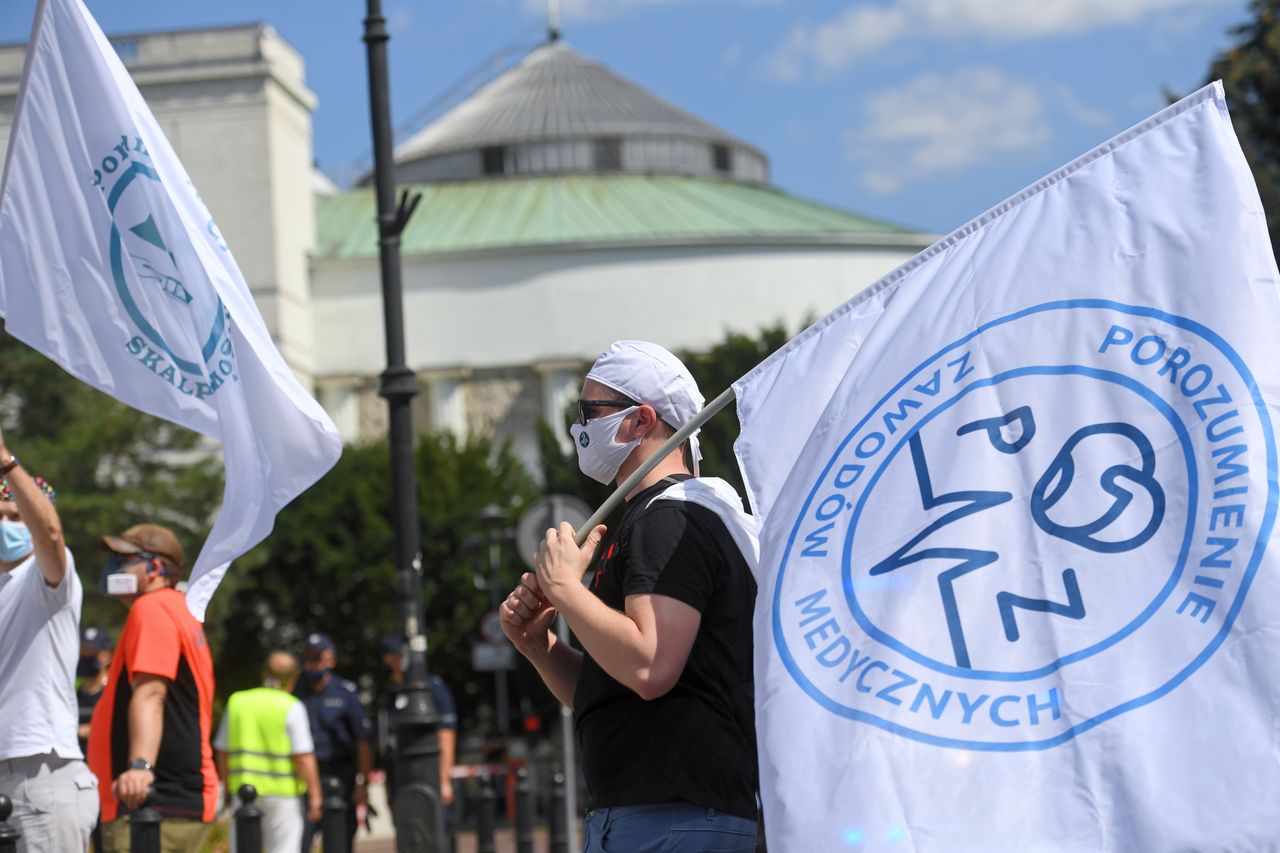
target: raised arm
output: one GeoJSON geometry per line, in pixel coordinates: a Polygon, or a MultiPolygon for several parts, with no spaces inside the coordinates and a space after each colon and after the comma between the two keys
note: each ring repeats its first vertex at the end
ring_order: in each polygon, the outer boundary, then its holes
{"type": "MultiPolygon", "coordinates": [[[[56,587],[62,582],[66,574],[68,564],[60,520],[53,503],[41,490],[30,475],[19,464],[3,476],[8,483],[15,504],[23,522],[30,532],[36,562],[49,586],[56,587]]],[[[0,469],[14,460],[4,443],[4,438],[0,434],[0,469]]]]}

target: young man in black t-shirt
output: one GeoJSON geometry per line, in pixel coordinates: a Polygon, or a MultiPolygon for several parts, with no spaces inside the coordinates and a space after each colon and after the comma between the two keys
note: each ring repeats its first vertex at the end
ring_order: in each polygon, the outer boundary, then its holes
{"type": "MultiPolygon", "coordinates": [[[[573,709],[589,796],[584,850],[672,851],[753,850],[755,844],[757,771],[753,715],[752,642],[754,527],[733,490],[722,481],[695,477],[698,455],[695,437],[690,446],[691,467],[680,449],[660,461],[628,498],[623,520],[607,539],[601,525],[579,549],[569,524],[548,532],[536,561],[537,574],[528,574],[500,607],[504,630],[560,700],[573,709]],[[557,611],[565,616],[582,650],[560,642],[550,630],[557,611]]],[[[702,397],[684,365],[663,348],[643,342],[617,342],[597,360],[584,383],[573,435],[583,472],[602,482],[621,482],[702,408],[702,397]]]]}

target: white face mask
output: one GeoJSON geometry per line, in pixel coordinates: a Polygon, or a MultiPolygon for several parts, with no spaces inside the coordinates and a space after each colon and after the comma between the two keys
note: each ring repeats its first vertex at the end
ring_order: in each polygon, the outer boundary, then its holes
{"type": "Polygon", "coordinates": [[[138,590],[138,577],[131,573],[116,573],[108,576],[106,580],[107,594],[114,596],[136,595],[138,590]]]}
{"type": "Polygon", "coordinates": [[[611,484],[615,479],[622,465],[634,449],[641,443],[640,439],[620,444],[615,440],[623,420],[638,407],[633,406],[613,415],[589,420],[585,426],[577,423],[571,425],[570,432],[576,447],[580,469],[584,474],[605,485],[611,484]]]}

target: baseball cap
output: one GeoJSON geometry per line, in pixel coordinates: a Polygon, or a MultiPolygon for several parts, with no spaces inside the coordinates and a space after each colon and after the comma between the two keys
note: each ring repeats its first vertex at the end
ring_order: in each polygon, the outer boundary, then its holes
{"type": "Polygon", "coordinates": [[[397,654],[401,652],[403,644],[402,638],[398,635],[390,634],[382,637],[379,641],[379,651],[380,655],[397,654]]]}
{"type": "Polygon", "coordinates": [[[304,651],[318,654],[327,651],[336,651],[336,647],[331,637],[326,634],[320,633],[312,633],[307,636],[304,646],[304,651]]]}
{"type": "MultiPolygon", "coordinates": [[[[600,355],[588,373],[587,378],[613,389],[628,398],[652,406],[662,420],[674,429],[679,429],[695,417],[703,408],[705,400],[688,368],[673,354],[662,346],[649,342],[634,340],[622,340],[614,343],[600,355]]],[[[696,432],[689,438],[695,476],[699,473],[698,468],[701,455],[696,432]]]]}
{"type": "Polygon", "coordinates": [[[183,568],[184,552],[175,534],[168,528],[158,524],[144,523],[132,526],[117,536],[101,536],[100,540],[105,547],[118,554],[135,554],[147,552],[166,559],[179,571],[183,568]]]}
{"type": "Polygon", "coordinates": [[[112,644],[109,636],[105,630],[93,626],[84,628],[81,634],[81,645],[88,646],[99,652],[105,651],[112,648],[112,644]]]}

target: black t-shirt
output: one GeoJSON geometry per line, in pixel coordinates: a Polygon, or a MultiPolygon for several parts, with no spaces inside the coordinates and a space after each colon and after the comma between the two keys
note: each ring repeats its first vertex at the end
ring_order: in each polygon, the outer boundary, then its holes
{"type": "MultiPolygon", "coordinates": [[[[87,692],[78,689],[76,694],[78,707],[78,723],[82,726],[90,724],[94,710],[104,691],[101,686],[96,692],[87,692]]],[[[79,739],[81,750],[87,757],[87,739],[79,739]]]]}
{"type": "Polygon", "coordinates": [[[591,808],[599,808],[682,801],[750,819],[756,818],[757,769],[753,703],[752,622],[756,585],[748,566],[719,517],[709,509],[680,500],[651,500],[673,483],[672,477],[630,499],[618,529],[600,546],[589,584],[595,595],[615,610],[624,610],[626,595],[649,593],[672,597],[701,612],[700,626],[682,674],[670,692],[649,702],[612,678],[585,652],[574,700],[576,725],[591,808]]]}

